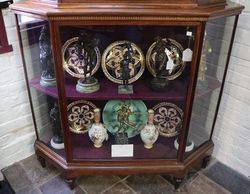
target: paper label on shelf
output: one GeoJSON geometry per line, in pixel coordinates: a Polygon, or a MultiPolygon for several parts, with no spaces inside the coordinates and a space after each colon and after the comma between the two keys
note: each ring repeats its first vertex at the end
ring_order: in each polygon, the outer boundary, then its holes
{"type": "Polygon", "coordinates": [[[188,31],[187,30],[186,35],[191,37],[192,36],[192,32],[190,31],[188,31]]]}
{"type": "Polygon", "coordinates": [[[192,61],[193,51],[189,48],[188,48],[183,51],[183,55],[182,60],[185,62],[191,62],[192,61]]]}
{"type": "Polygon", "coordinates": [[[111,148],[111,156],[114,157],[133,157],[133,152],[134,148],[133,144],[125,144],[123,145],[112,145],[111,148]]]}

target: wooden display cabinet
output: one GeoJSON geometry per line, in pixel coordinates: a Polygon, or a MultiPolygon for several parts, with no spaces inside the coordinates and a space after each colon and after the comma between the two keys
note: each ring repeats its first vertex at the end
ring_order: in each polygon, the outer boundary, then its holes
{"type": "MultiPolygon", "coordinates": [[[[75,178],[83,174],[108,174],[165,173],[173,176],[177,188],[190,169],[197,164],[201,164],[205,168],[213,151],[213,144],[212,137],[223,89],[239,15],[244,7],[238,4],[223,0],[180,0],[176,1],[168,0],[109,0],[31,0],[17,3],[10,5],[15,14],[18,34],[29,98],[36,133],[35,150],[38,158],[44,167],[47,162],[56,166],[72,188],[75,178]],[[100,90],[93,93],[81,93],[75,90],[77,79],[66,72],[63,66],[62,48],[66,41],[74,37],[84,37],[83,33],[87,33],[95,37],[99,40],[98,46],[101,56],[110,44],[116,41],[126,40],[134,43],[142,50],[142,54],[146,59],[146,54],[156,37],[169,38],[178,42],[184,50],[188,48],[192,50],[193,54],[190,61],[185,62],[185,68],[177,78],[170,80],[167,88],[159,92],[154,91],[149,87],[149,83],[153,78],[146,65],[144,72],[136,82],[132,83],[134,90],[132,94],[118,94],[117,85],[107,78],[100,67],[94,75],[100,83],[100,90]],[[109,140],[100,148],[95,148],[89,138],[87,133],[74,133],[69,126],[68,113],[68,105],[78,100],[88,100],[103,110],[106,103],[112,100],[141,100],[149,109],[162,102],[174,104],[183,112],[178,131],[174,137],[167,137],[161,134],[151,150],[144,147],[139,134],[128,139],[129,143],[133,145],[133,157],[111,157],[111,146],[115,144],[114,135],[109,132],[109,140]],[[46,60],[52,65],[56,80],[56,86],[44,86],[41,82],[41,75],[46,67],[42,66],[42,50],[44,50],[46,60]],[[56,149],[50,144],[56,128],[54,113],[60,118],[59,124],[63,133],[64,149],[56,149]],[[186,150],[188,141],[193,142],[195,146],[190,151],[186,150]],[[178,137],[179,147],[173,146],[178,137]],[[48,52],[51,44],[52,54],[48,52]],[[42,31],[47,26],[47,32],[42,31]],[[59,110],[55,108],[58,104],[59,110]]],[[[163,126],[169,127],[175,116],[164,117],[163,126]]]]}

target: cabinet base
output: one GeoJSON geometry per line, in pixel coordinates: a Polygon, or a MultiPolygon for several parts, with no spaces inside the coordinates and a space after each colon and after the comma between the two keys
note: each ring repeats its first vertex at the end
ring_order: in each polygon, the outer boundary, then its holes
{"type": "Polygon", "coordinates": [[[156,159],[148,160],[127,160],[121,161],[113,160],[109,160],[85,161],[87,160],[79,161],[80,160],[68,162],[64,159],[65,152],[62,156],[55,152],[48,146],[40,141],[36,141],[35,146],[36,154],[42,166],[45,167],[47,162],[53,165],[61,172],[62,177],[65,179],[69,186],[73,189],[75,185],[75,179],[80,176],[84,174],[138,174],[153,173],[166,174],[171,175],[173,178],[174,176],[173,183],[176,189],[180,187],[182,183],[184,178],[193,167],[197,164],[201,163],[203,168],[207,165],[213,149],[213,142],[209,141],[207,142],[187,156],[181,163],[176,160],[160,160],[156,159]]]}
{"type": "Polygon", "coordinates": [[[47,167],[46,166],[46,160],[42,157],[38,155],[37,154],[37,158],[43,168],[47,167]]]}
{"type": "Polygon", "coordinates": [[[74,178],[72,179],[65,179],[66,184],[67,183],[71,190],[73,190],[75,187],[75,180],[77,179],[74,178]]]}
{"type": "Polygon", "coordinates": [[[177,190],[178,190],[182,184],[184,179],[184,178],[173,177],[173,183],[176,191],[177,190]]]}
{"type": "Polygon", "coordinates": [[[201,168],[202,166],[202,168],[206,168],[208,165],[211,159],[211,156],[207,156],[203,159],[202,164],[201,168]]]}

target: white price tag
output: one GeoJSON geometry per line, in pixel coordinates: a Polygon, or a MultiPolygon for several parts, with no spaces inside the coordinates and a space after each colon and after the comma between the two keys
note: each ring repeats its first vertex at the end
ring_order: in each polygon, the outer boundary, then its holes
{"type": "Polygon", "coordinates": [[[191,31],[187,31],[186,33],[186,37],[187,36],[191,37],[192,36],[192,32],[191,31]]]}
{"type": "Polygon", "coordinates": [[[188,48],[183,51],[183,55],[182,60],[185,62],[191,62],[192,61],[193,51],[189,48],[188,48]]]}
{"type": "Polygon", "coordinates": [[[166,70],[172,70],[174,66],[173,60],[169,60],[167,63],[166,68],[166,70]]]}
{"type": "Polygon", "coordinates": [[[125,144],[123,145],[112,145],[111,148],[111,156],[114,157],[133,157],[133,154],[134,148],[133,144],[125,144]]]}

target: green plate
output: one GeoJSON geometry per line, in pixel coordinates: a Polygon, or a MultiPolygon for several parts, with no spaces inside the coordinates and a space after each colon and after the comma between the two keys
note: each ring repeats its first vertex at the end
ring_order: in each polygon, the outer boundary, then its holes
{"type": "Polygon", "coordinates": [[[111,100],[109,101],[108,101],[104,108],[103,113],[103,121],[109,132],[113,134],[117,133],[118,131],[122,132],[126,132],[129,138],[133,137],[139,134],[142,128],[146,125],[147,119],[147,108],[143,101],[139,100],[123,100],[125,101],[117,100],[111,100]]]}

